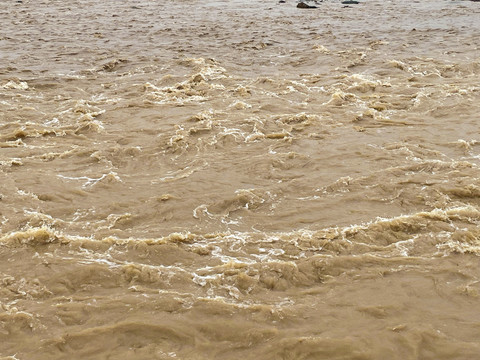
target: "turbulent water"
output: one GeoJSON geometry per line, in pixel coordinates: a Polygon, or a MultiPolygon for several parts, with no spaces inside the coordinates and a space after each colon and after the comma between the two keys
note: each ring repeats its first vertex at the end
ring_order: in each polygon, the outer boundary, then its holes
{"type": "Polygon", "coordinates": [[[279,4],[276,0],[116,0],[1,0],[0,11],[0,359],[480,359],[480,138],[478,128],[480,109],[480,3],[468,1],[391,1],[369,0],[347,7],[338,1],[321,1],[316,9],[297,9],[294,0],[279,4]]]}

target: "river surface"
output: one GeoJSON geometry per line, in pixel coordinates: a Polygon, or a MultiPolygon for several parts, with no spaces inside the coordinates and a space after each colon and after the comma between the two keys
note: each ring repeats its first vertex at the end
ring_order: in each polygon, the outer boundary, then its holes
{"type": "Polygon", "coordinates": [[[0,11],[0,358],[14,360],[45,359],[380,359],[479,359],[480,351],[480,2],[447,0],[399,1],[366,0],[348,7],[335,0],[320,2],[317,9],[297,9],[295,1],[255,0],[103,0],[1,0],[0,11]]]}

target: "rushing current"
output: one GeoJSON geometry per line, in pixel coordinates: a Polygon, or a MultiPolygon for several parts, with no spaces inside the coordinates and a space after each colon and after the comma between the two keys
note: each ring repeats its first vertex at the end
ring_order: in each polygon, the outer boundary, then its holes
{"type": "Polygon", "coordinates": [[[332,0],[318,2],[315,9],[298,9],[295,0],[139,0],[1,0],[0,11],[0,358],[14,360],[47,359],[339,359],[449,359],[480,359],[480,2],[447,0],[397,1],[366,0],[348,6],[332,0]]]}

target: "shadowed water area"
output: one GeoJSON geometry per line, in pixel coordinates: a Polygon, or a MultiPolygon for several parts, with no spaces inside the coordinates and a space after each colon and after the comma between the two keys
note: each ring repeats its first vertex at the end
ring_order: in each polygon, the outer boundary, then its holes
{"type": "Polygon", "coordinates": [[[480,142],[478,123],[480,111],[480,3],[468,1],[365,1],[347,8],[338,1],[324,1],[315,9],[298,9],[293,1],[122,0],[25,0],[21,2],[2,0],[0,8],[0,359],[433,359],[477,359],[480,353],[480,142]]]}

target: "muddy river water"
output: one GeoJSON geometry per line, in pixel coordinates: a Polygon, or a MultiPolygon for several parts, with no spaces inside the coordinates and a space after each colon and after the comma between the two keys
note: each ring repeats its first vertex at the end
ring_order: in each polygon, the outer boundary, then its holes
{"type": "Polygon", "coordinates": [[[480,359],[480,2],[447,0],[401,1],[366,0],[347,7],[338,1],[319,2],[316,9],[297,9],[294,0],[202,0],[1,0],[0,11],[0,359],[50,359],[469,359],[480,359]]]}

